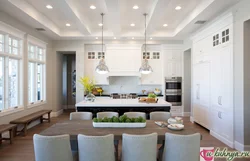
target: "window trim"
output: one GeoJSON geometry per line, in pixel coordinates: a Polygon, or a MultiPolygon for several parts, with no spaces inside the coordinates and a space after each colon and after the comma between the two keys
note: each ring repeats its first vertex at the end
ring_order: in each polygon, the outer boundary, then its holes
{"type": "MultiPolygon", "coordinates": [[[[29,91],[28,89],[27,106],[29,108],[31,108],[35,106],[40,106],[38,105],[43,104],[47,102],[46,83],[46,74],[47,72],[46,59],[47,43],[44,42],[30,35],[28,35],[27,38],[27,55],[28,59],[27,62],[29,66],[29,62],[30,63],[34,63],[35,66],[34,73],[36,75],[35,80],[36,83],[37,81],[37,64],[42,64],[43,69],[42,73],[43,77],[42,84],[43,90],[42,95],[43,93],[43,97],[42,101],[40,100],[38,100],[33,102],[29,102],[29,91]],[[30,58],[29,55],[29,49],[30,45],[35,46],[35,50],[34,53],[35,54],[34,58],[30,58]],[[39,60],[39,58],[37,57],[39,50],[38,50],[39,48],[43,49],[43,60],[39,60]]],[[[37,84],[33,86],[35,86],[35,90],[36,96],[35,96],[37,99],[37,84]]],[[[29,67],[27,69],[28,75],[27,75],[29,80],[29,68],[29,67]]],[[[28,79],[28,87],[29,85],[29,81],[28,79]]]]}

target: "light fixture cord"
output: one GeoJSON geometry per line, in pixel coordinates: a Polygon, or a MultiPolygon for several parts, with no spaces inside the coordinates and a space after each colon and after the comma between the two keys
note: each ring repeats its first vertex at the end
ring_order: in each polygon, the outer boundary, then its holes
{"type": "Polygon", "coordinates": [[[102,17],[102,55],[103,53],[103,19],[104,13],[101,13],[102,17]]]}
{"type": "MultiPolygon", "coordinates": [[[[145,12],[144,16],[145,14],[145,55],[147,55],[146,41],[146,18],[147,14],[145,12]]],[[[146,56],[146,60],[147,58],[147,56],[146,56]]]]}

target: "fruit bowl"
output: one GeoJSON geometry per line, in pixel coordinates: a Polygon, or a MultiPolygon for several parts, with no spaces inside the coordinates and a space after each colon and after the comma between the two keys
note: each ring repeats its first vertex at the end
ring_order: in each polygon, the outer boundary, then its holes
{"type": "Polygon", "coordinates": [[[158,90],[156,91],[155,89],[154,93],[157,95],[160,95],[161,93],[162,92],[158,90]]]}

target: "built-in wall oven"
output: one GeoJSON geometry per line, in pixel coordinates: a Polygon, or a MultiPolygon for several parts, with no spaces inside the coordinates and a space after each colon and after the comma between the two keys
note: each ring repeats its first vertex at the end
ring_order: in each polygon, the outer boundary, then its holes
{"type": "Polygon", "coordinates": [[[172,106],[181,106],[182,104],[182,77],[166,77],[165,80],[165,100],[168,102],[172,104],[172,106]]]}

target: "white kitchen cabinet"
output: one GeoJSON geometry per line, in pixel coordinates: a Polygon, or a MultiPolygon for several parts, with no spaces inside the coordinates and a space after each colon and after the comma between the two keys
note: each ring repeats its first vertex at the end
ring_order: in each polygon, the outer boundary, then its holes
{"type": "Polygon", "coordinates": [[[182,77],[182,50],[178,49],[166,49],[168,50],[163,50],[164,58],[163,66],[165,68],[163,69],[164,77],[182,77]]]}
{"type": "MultiPolygon", "coordinates": [[[[87,76],[94,79],[95,80],[95,84],[98,85],[108,85],[109,83],[107,74],[98,74],[95,70],[97,65],[98,65],[101,58],[100,55],[100,51],[98,56],[98,52],[91,51],[93,52],[86,52],[85,56],[84,71],[84,76],[87,76]]],[[[105,53],[104,54],[105,56],[105,53]]],[[[103,58],[103,55],[102,56],[103,58]]]]}
{"type": "Polygon", "coordinates": [[[231,46],[228,45],[217,49],[214,52],[211,56],[212,56],[211,63],[212,63],[211,67],[211,71],[215,71],[211,73],[211,91],[213,91],[212,95],[211,96],[211,107],[214,108],[223,108],[227,109],[229,108],[233,108],[233,101],[232,97],[233,89],[232,87],[233,85],[232,81],[233,77],[232,72],[233,70],[231,57],[232,59],[232,51],[231,46]]]}
{"type": "MultiPolygon", "coordinates": [[[[162,68],[162,60],[161,53],[159,52],[150,52],[149,50],[150,55],[148,61],[150,66],[152,67],[153,71],[152,73],[148,74],[142,74],[141,77],[141,84],[144,85],[161,85],[163,83],[162,68]]],[[[144,54],[142,58],[146,58],[144,56],[144,54]]]]}
{"type": "Polygon", "coordinates": [[[181,77],[182,75],[182,67],[181,63],[182,65],[181,61],[165,61],[164,64],[165,68],[164,66],[165,73],[164,71],[165,75],[165,77],[181,77]]]}
{"type": "Polygon", "coordinates": [[[226,111],[222,110],[224,109],[216,108],[218,109],[211,109],[211,121],[212,119],[210,133],[214,136],[219,139],[226,144],[227,144],[232,146],[233,134],[233,122],[232,124],[233,116],[233,112],[232,110],[226,111]]]}
{"type": "Polygon", "coordinates": [[[194,121],[209,129],[210,127],[209,121],[210,99],[210,62],[202,62],[204,63],[195,64],[193,67],[193,113],[194,121]]]}

